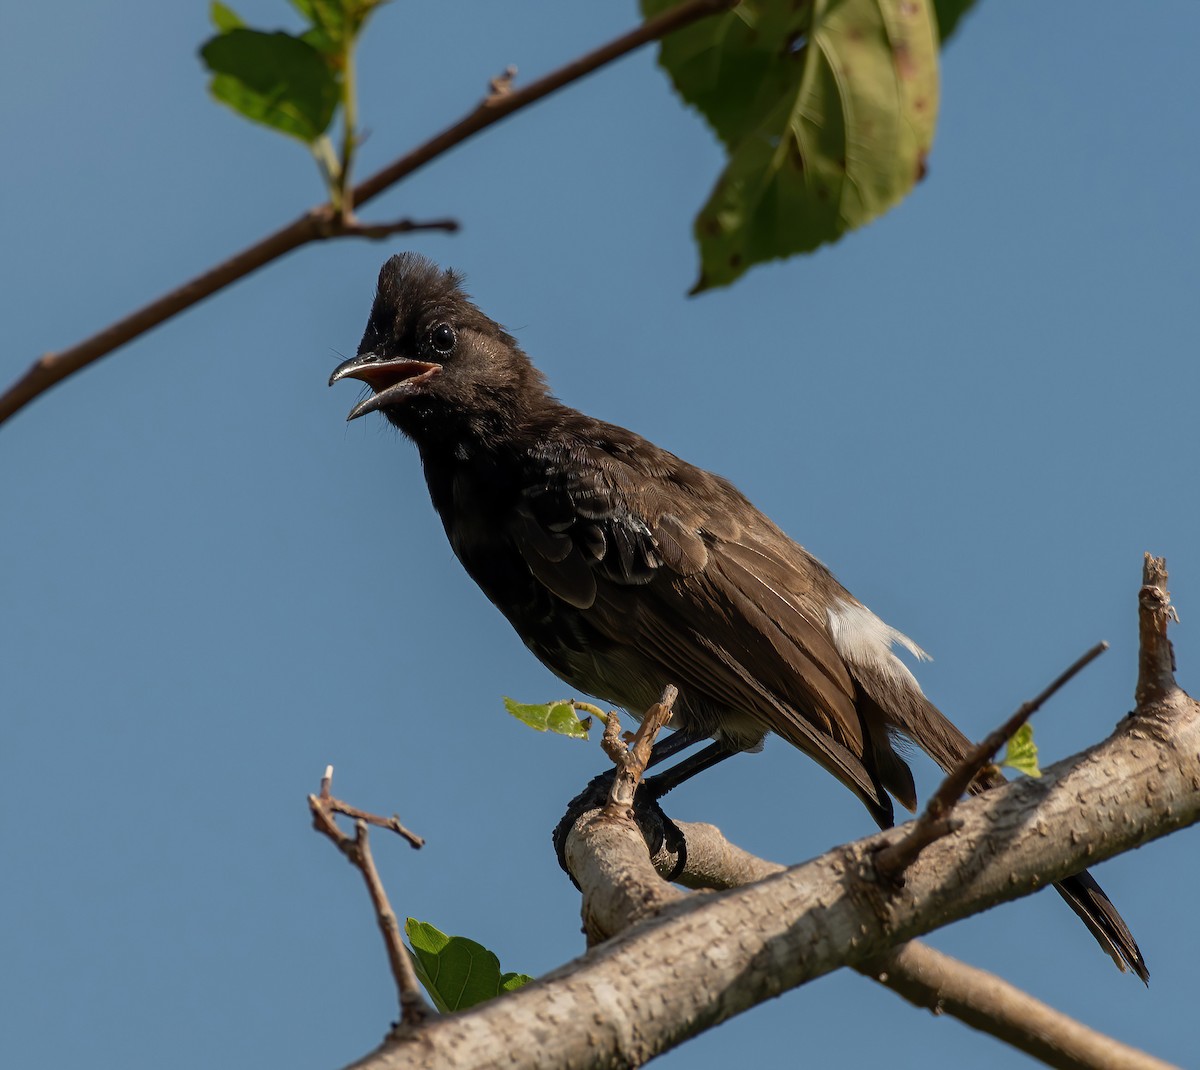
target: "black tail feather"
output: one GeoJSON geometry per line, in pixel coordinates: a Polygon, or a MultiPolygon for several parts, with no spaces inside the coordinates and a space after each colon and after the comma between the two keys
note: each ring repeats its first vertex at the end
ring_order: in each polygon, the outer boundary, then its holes
{"type": "Polygon", "coordinates": [[[1064,899],[1084,922],[1100,944],[1123,972],[1129,968],[1148,986],[1149,972],[1138,944],[1121,916],[1106,894],[1089,872],[1085,871],[1058,882],[1056,888],[1064,899]]]}

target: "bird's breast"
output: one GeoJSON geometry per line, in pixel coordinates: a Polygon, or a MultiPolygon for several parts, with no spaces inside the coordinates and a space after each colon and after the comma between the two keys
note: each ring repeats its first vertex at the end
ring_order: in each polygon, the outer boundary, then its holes
{"type": "Polygon", "coordinates": [[[524,637],[527,629],[542,630],[553,609],[550,596],[532,576],[510,534],[507,520],[520,496],[520,485],[501,467],[479,459],[469,458],[453,464],[425,463],[426,474],[433,503],[439,514],[452,549],[470,576],[524,637]]]}
{"type": "Polygon", "coordinates": [[[579,691],[600,696],[640,711],[657,697],[657,693],[642,702],[652,686],[638,657],[618,647],[588,614],[553,594],[532,572],[516,542],[510,519],[519,507],[530,473],[518,481],[506,478],[502,465],[495,468],[478,461],[461,461],[453,467],[425,464],[432,499],[440,516],[453,551],[476,584],[509,621],[527,646],[548,669],[579,691]]]}

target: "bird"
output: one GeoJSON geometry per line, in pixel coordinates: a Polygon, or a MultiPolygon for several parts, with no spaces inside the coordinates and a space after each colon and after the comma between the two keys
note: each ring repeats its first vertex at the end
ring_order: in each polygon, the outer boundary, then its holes
{"type": "MultiPolygon", "coordinates": [[[[459,562],[538,659],[569,686],[642,716],[670,683],[680,692],[656,759],[712,738],[706,749],[678,763],[688,776],[735,753],[758,750],[771,732],[808,755],[856,795],[882,829],[894,824],[893,799],[912,812],[918,803],[914,779],[902,753],[906,740],[918,745],[948,772],[961,762],[971,742],[925,695],[895,646],[923,659],[923,650],[852,595],[817,558],[789,537],[725,479],[693,465],[629,430],[584,414],[560,402],[513,336],[471,302],[461,275],[414,253],[401,253],[384,263],[358,353],[333,370],[330,385],[349,377],[370,388],[346,419],[379,412],[417,447],[433,504],[459,562]]],[[[1123,918],[1086,870],[1055,886],[1117,965],[1149,981],[1145,959],[1123,918]]],[[[975,778],[974,792],[1006,782],[994,771],[975,778]]]]}

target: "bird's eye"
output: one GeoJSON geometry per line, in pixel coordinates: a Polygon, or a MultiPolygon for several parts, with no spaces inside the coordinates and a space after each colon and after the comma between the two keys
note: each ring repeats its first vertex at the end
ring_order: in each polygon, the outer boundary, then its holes
{"type": "Polygon", "coordinates": [[[433,328],[430,334],[430,343],[434,350],[442,354],[447,354],[452,350],[456,342],[456,335],[454,330],[448,323],[440,323],[433,328]]]}

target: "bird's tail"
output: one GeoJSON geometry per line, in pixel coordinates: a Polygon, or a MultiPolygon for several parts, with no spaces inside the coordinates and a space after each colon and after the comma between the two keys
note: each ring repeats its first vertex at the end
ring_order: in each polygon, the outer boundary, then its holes
{"type": "Polygon", "coordinates": [[[1148,986],[1149,972],[1140,948],[1120,913],[1094,878],[1086,870],[1056,883],[1055,888],[1090,930],[1097,941],[1123,972],[1128,967],[1148,986]]]}

